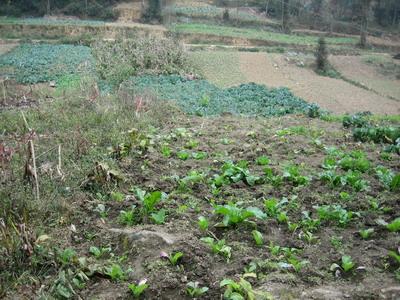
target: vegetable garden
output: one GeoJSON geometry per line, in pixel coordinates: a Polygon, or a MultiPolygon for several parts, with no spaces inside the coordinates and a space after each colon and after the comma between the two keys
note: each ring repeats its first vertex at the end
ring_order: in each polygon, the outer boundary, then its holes
{"type": "Polygon", "coordinates": [[[273,88],[251,83],[223,89],[191,74],[184,52],[171,41],[162,48],[163,40],[138,40],[96,44],[91,48],[83,46],[38,44],[20,46],[0,58],[0,70],[20,83],[56,82],[56,89],[36,94],[32,88],[28,96],[37,98],[35,106],[20,109],[15,107],[0,110],[0,160],[1,164],[0,193],[0,296],[8,298],[105,299],[258,299],[371,299],[396,297],[400,278],[400,158],[399,154],[400,132],[398,119],[362,113],[337,117],[295,96],[287,88],[273,88]],[[108,84],[108,93],[98,93],[99,82],[108,84]],[[71,77],[81,84],[70,84],[71,77]]]}

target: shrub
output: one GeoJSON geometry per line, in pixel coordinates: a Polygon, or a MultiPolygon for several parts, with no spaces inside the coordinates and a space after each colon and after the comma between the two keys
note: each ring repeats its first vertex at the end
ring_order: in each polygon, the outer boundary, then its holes
{"type": "Polygon", "coordinates": [[[101,78],[106,80],[115,85],[120,83],[131,76],[146,74],[158,75],[163,74],[176,74],[188,72],[190,68],[185,54],[183,49],[176,41],[168,39],[163,39],[152,37],[143,38],[139,37],[131,40],[99,41],[92,45],[93,53],[96,59],[96,67],[101,78]]]}
{"type": "Polygon", "coordinates": [[[148,6],[148,7],[144,12],[142,16],[143,21],[148,22],[150,22],[155,21],[160,22],[162,18],[161,9],[161,4],[160,0],[150,0],[148,6]]]}
{"type": "Polygon", "coordinates": [[[228,9],[225,9],[223,12],[222,18],[224,22],[229,22],[230,20],[230,14],[228,9]]]}

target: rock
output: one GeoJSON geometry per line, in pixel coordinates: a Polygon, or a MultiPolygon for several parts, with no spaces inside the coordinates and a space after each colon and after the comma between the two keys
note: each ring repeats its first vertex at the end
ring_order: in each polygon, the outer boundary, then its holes
{"type": "Polygon", "coordinates": [[[56,86],[56,82],[54,81],[50,81],[49,84],[50,87],[55,88],[56,86]]]}
{"type": "Polygon", "coordinates": [[[303,292],[301,296],[301,299],[305,299],[326,300],[339,300],[347,298],[341,291],[334,287],[326,286],[328,287],[322,287],[318,288],[308,291],[303,292]]]}
{"type": "Polygon", "coordinates": [[[137,244],[150,245],[148,244],[155,245],[159,245],[161,244],[172,245],[179,239],[175,236],[162,231],[158,231],[127,229],[111,228],[110,231],[115,233],[120,234],[128,238],[132,242],[137,244]]]}

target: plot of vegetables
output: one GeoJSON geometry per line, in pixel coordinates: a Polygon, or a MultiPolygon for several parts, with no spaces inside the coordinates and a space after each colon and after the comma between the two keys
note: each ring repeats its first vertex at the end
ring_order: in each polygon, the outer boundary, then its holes
{"type": "Polygon", "coordinates": [[[90,48],[85,46],[61,45],[35,44],[23,44],[7,54],[0,57],[0,67],[6,67],[10,77],[14,78],[21,83],[32,83],[30,84],[55,80],[56,81],[62,77],[68,75],[89,73],[93,71],[94,64],[90,48]]]}
{"type": "Polygon", "coordinates": [[[168,76],[151,76],[133,77],[124,84],[127,89],[137,93],[148,91],[155,93],[161,99],[176,101],[181,108],[187,113],[205,116],[218,115],[224,113],[240,114],[250,116],[277,116],[295,113],[304,113],[310,104],[295,96],[286,88],[277,88],[269,89],[263,85],[252,83],[244,84],[226,89],[222,89],[212,84],[205,80],[189,80],[180,76],[174,75],[168,76]]]}

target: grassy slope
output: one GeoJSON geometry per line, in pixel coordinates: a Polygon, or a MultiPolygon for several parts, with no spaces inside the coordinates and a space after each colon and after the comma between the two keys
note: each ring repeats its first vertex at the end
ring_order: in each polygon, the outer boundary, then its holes
{"type": "MultiPolygon", "coordinates": [[[[318,40],[318,37],[308,36],[302,36],[290,35],[254,29],[245,29],[233,27],[199,24],[178,24],[170,28],[172,31],[185,33],[202,34],[208,34],[220,36],[224,36],[240,38],[254,39],[267,40],[282,43],[302,45],[307,45],[316,44],[318,40]]],[[[327,44],[355,44],[359,41],[354,38],[347,38],[337,37],[335,38],[326,38],[327,44]]]]}

